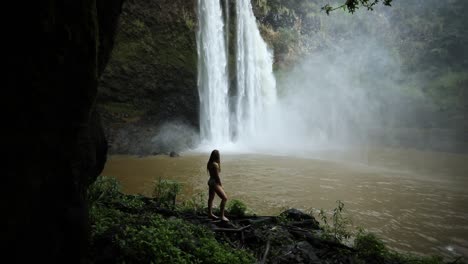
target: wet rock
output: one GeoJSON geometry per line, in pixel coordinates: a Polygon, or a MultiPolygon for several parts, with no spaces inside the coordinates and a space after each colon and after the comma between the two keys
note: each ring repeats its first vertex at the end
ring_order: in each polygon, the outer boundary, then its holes
{"type": "Polygon", "coordinates": [[[318,230],[320,229],[319,222],[312,216],[301,211],[297,209],[292,208],[285,211],[280,214],[280,216],[286,218],[288,221],[288,225],[291,226],[305,228],[318,230]]]}
{"type": "Polygon", "coordinates": [[[285,217],[289,220],[298,221],[314,219],[312,216],[305,213],[297,209],[293,208],[291,208],[281,213],[280,216],[285,217]]]}
{"type": "Polygon", "coordinates": [[[309,243],[304,241],[300,241],[290,250],[283,256],[279,258],[277,263],[305,263],[318,264],[323,262],[316,256],[315,250],[309,243]]]}
{"type": "Polygon", "coordinates": [[[240,221],[241,223],[246,224],[259,225],[264,224],[262,225],[268,224],[272,224],[276,223],[276,221],[275,217],[263,216],[259,216],[261,217],[256,217],[250,218],[243,220],[240,221]]]}
{"type": "Polygon", "coordinates": [[[310,263],[322,263],[315,253],[315,250],[308,242],[302,241],[298,243],[296,247],[297,252],[299,252],[307,261],[305,262],[310,263]]]}
{"type": "Polygon", "coordinates": [[[178,157],[181,155],[176,152],[175,151],[171,151],[169,154],[170,157],[178,157]]]}
{"type": "Polygon", "coordinates": [[[313,229],[317,230],[320,229],[318,221],[317,221],[314,219],[308,219],[306,220],[289,222],[288,225],[298,227],[304,228],[313,229]]]}

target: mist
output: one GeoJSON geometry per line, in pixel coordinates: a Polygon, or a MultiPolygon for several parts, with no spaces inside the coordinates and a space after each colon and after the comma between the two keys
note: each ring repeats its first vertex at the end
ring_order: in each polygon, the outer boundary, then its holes
{"type": "Polygon", "coordinates": [[[191,148],[199,143],[199,136],[196,130],[191,126],[179,120],[175,120],[173,121],[164,123],[158,130],[151,140],[151,149],[159,149],[163,153],[168,153],[172,151],[179,152],[191,148]]]}
{"type": "MultiPolygon", "coordinates": [[[[373,11],[360,10],[354,14],[337,11],[329,16],[322,15],[320,32],[302,41],[304,45],[314,45],[319,46],[307,56],[301,59],[288,69],[282,69],[275,72],[277,82],[278,100],[263,117],[257,133],[240,139],[236,143],[223,146],[227,151],[242,152],[257,152],[273,154],[304,154],[333,149],[367,148],[376,146],[409,147],[420,149],[451,151],[460,151],[460,135],[446,124],[449,117],[438,109],[438,105],[424,91],[430,79],[427,75],[435,68],[432,64],[419,64],[417,71],[408,71],[404,55],[401,49],[402,41],[394,31],[405,27],[404,23],[398,24],[394,12],[401,12],[396,3],[394,8],[380,7],[373,11]]],[[[429,3],[425,6],[417,6],[422,11],[432,8],[429,3]]]]}
{"type": "MultiPolygon", "coordinates": [[[[390,48],[391,42],[384,42],[381,35],[369,31],[377,27],[383,32],[390,30],[390,25],[380,18],[380,25],[375,26],[377,14],[360,13],[353,15],[338,13],[324,19],[323,26],[328,32],[333,32],[353,23],[359,23],[359,31],[353,30],[353,32],[326,45],[319,51],[311,54],[303,59],[290,70],[282,73],[278,77],[278,88],[280,95],[280,103],[276,112],[281,112],[281,119],[274,123],[277,128],[269,128],[270,131],[281,131],[282,137],[286,137],[291,147],[296,148],[306,147],[310,150],[325,148],[340,148],[358,146],[370,143],[370,134],[377,129],[396,123],[404,116],[416,114],[408,108],[406,113],[401,111],[401,104],[394,104],[402,98],[399,82],[405,78],[402,76],[400,59],[390,48]]],[[[406,121],[408,125],[412,121],[406,121]]]]}
{"type": "MultiPolygon", "coordinates": [[[[460,34],[460,14],[452,14],[465,4],[457,0],[443,5],[438,1],[416,1],[401,3],[394,3],[392,7],[376,6],[374,11],[360,9],[354,14],[339,10],[333,12],[328,16],[323,12],[317,15],[320,21],[320,27],[313,35],[301,36],[299,46],[309,51],[299,58],[294,59],[292,65],[282,66],[274,72],[276,79],[276,88],[278,100],[265,106],[266,110],[256,122],[255,133],[240,136],[223,144],[202,143],[199,149],[221,148],[229,152],[253,152],[270,154],[305,155],[326,150],[344,150],[374,147],[399,147],[433,151],[464,152],[468,149],[464,125],[466,103],[463,83],[468,81],[466,70],[466,50],[456,35],[460,34]]],[[[275,54],[271,46],[270,53],[275,54]]],[[[265,91],[263,96],[270,94],[265,91]]],[[[262,88],[266,91],[271,88],[262,88]]]]}

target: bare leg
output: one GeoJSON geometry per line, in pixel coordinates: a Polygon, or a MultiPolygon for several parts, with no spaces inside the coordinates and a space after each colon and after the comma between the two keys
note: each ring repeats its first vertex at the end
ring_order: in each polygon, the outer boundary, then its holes
{"type": "Polygon", "coordinates": [[[222,187],[223,186],[221,186],[217,184],[215,187],[215,191],[217,195],[221,198],[220,211],[220,215],[222,220],[225,221],[229,221],[229,219],[225,217],[224,213],[226,201],[227,201],[227,196],[222,187]]]}
{"type": "Polygon", "coordinates": [[[213,218],[211,219],[216,219],[219,218],[215,216],[212,212],[213,201],[214,199],[215,193],[215,189],[210,186],[209,190],[208,207],[208,217],[213,218]]]}

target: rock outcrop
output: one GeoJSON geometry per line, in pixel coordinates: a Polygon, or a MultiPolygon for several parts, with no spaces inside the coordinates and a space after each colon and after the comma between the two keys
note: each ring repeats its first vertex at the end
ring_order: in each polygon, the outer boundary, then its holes
{"type": "Polygon", "coordinates": [[[86,254],[88,239],[88,213],[86,195],[88,186],[101,171],[106,160],[107,146],[100,120],[94,108],[99,76],[103,71],[112,49],[114,32],[121,9],[122,0],[53,1],[29,1],[26,8],[24,2],[9,2],[4,4],[3,11],[16,13],[16,18],[6,25],[5,57],[8,70],[2,96],[5,116],[2,143],[2,149],[6,156],[3,186],[5,195],[2,210],[7,219],[1,234],[7,248],[3,248],[12,258],[14,263],[32,259],[36,262],[59,263],[78,263],[83,261],[86,254]]]}
{"type": "Polygon", "coordinates": [[[152,139],[160,132],[160,128],[168,122],[177,120],[177,124],[182,124],[189,130],[198,130],[197,60],[195,1],[179,0],[149,1],[139,0],[129,0],[124,3],[116,37],[116,43],[108,65],[101,79],[98,100],[98,104],[110,143],[112,153],[148,154],[155,151],[164,152],[166,147],[153,144],[152,139]]]}

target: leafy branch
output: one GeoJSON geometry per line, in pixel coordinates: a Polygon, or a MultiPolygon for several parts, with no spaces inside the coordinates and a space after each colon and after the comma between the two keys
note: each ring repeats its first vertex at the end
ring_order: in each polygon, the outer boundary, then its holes
{"type": "MultiPolygon", "coordinates": [[[[381,0],[346,0],[346,2],[340,6],[334,7],[328,4],[322,7],[322,8],[326,13],[329,16],[330,12],[334,11],[338,9],[348,10],[348,12],[353,13],[361,6],[365,7],[368,10],[372,11],[375,5],[377,5],[381,0]]],[[[387,6],[391,6],[391,4],[392,0],[382,0],[383,4],[387,6]]]]}

